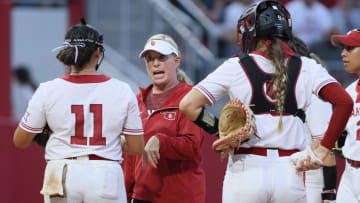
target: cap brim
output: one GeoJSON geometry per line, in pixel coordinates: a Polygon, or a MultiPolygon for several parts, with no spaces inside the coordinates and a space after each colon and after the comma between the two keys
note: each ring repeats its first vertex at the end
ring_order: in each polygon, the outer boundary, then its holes
{"type": "Polygon", "coordinates": [[[141,53],[140,51],[139,58],[143,58],[146,52],[150,51],[154,51],[159,53],[163,55],[168,55],[173,53],[171,50],[170,52],[155,50],[157,49],[153,49],[149,48],[151,49],[144,49],[141,53]]]}
{"type": "Polygon", "coordinates": [[[343,46],[355,47],[360,46],[360,42],[352,36],[350,35],[332,35],[330,40],[332,45],[336,47],[345,47],[343,46]]]}
{"type": "Polygon", "coordinates": [[[154,51],[159,53],[163,55],[168,55],[173,53],[178,56],[178,50],[168,42],[167,42],[163,40],[153,40],[149,42],[148,41],[144,48],[144,50],[140,52],[139,57],[140,58],[144,57],[144,54],[149,51],[154,51]]]}

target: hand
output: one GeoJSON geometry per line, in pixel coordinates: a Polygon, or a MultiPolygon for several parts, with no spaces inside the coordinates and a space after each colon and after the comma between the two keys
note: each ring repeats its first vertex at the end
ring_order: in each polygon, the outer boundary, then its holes
{"type": "MultiPolygon", "coordinates": [[[[325,147],[321,145],[319,141],[316,141],[315,143],[314,141],[311,147],[311,148],[313,152],[317,159],[318,158],[323,163],[327,161],[327,159],[331,159],[331,157],[329,155],[331,154],[329,149],[328,149],[325,147]]],[[[330,161],[331,163],[331,160],[330,161]]]]}
{"type": "Polygon", "coordinates": [[[326,151],[326,149],[329,153],[331,151],[321,145],[319,141],[313,141],[312,146],[307,148],[307,149],[300,152],[294,153],[296,154],[291,155],[291,159],[295,165],[297,171],[304,171],[309,170],[316,169],[320,168],[323,164],[325,159],[328,154],[326,151]]]}
{"type": "Polygon", "coordinates": [[[291,155],[291,159],[293,162],[298,172],[310,170],[315,169],[317,169],[321,167],[321,165],[319,162],[312,160],[309,150],[308,149],[303,151],[295,153],[296,154],[291,155]]]}
{"type": "Polygon", "coordinates": [[[160,143],[159,139],[155,136],[152,136],[148,141],[145,146],[144,150],[143,159],[143,168],[145,165],[147,160],[154,168],[157,168],[158,161],[160,158],[160,151],[159,153],[160,147],[160,143]]]}

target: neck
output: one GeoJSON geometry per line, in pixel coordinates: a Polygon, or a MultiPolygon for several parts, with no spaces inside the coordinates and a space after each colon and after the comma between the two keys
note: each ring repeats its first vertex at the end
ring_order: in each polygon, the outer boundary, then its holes
{"type": "Polygon", "coordinates": [[[161,94],[166,92],[171,89],[175,87],[179,84],[179,81],[175,80],[177,81],[171,82],[173,83],[168,83],[164,85],[158,85],[154,84],[152,89],[152,93],[155,94],[161,94]]]}
{"type": "Polygon", "coordinates": [[[94,67],[86,66],[81,70],[77,70],[75,66],[71,66],[70,76],[71,75],[96,75],[97,73],[94,67]]]}

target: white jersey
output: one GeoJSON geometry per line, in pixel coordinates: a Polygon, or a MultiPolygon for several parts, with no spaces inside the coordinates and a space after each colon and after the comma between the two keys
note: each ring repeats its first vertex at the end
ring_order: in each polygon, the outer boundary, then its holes
{"type": "MultiPolygon", "coordinates": [[[[278,132],[277,128],[279,120],[279,116],[274,116],[270,114],[255,114],[258,139],[254,136],[247,142],[242,145],[244,147],[261,147],[270,148],[293,149],[297,149],[301,150],[305,148],[309,136],[309,132],[303,122],[299,118],[292,115],[283,116],[283,124],[282,131],[278,132]]],[[[252,85],[243,69],[239,63],[238,56],[227,60],[213,72],[209,75],[195,87],[205,95],[212,104],[213,104],[227,93],[232,100],[237,99],[246,104],[250,104],[252,96],[252,85]]],[[[327,71],[313,60],[306,57],[301,57],[302,64],[295,88],[295,95],[298,109],[303,109],[305,112],[310,104],[313,93],[317,96],[322,87],[330,83],[337,82],[333,77],[329,75],[327,71]]],[[[275,68],[267,58],[259,54],[251,53],[250,55],[256,62],[263,72],[271,74],[274,73],[275,68]]],[[[263,95],[267,95],[264,91],[263,95]]]]}
{"type": "Polygon", "coordinates": [[[94,75],[76,76],[66,75],[66,76],[42,83],[35,93],[30,101],[26,112],[20,123],[20,127],[25,130],[32,133],[38,133],[42,132],[43,128],[47,123],[53,132],[48,140],[45,151],[45,160],[53,160],[92,154],[112,160],[122,160],[122,153],[120,139],[120,134],[135,135],[142,135],[143,131],[137,101],[135,95],[127,84],[118,80],[102,75],[94,75]]]}
{"type": "Polygon", "coordinates": [[[346,88],[346,90],[352,98],[354,102],[354,105],[352,113],[348,121],[346,126],[346,130],[348,134],[346,138],[345,143],[342,149],[342,151],[345,157],[352,160],[359,161],[360,161],[360,101],[356,98],[358,97],[358,93],[356,91],[357,86],[358,88],[359,79],[351,84],[346,88]]]}
{"type": "Polygon", "coordinates": [[[307,109],[305,113],[306,115],[306,124],[308,128],[311,135],[311,137],[309,137],[309,143],[308,141],[309,146],[311,144],[313,140],[319,140],[323,138],[323,136],[327,129],[329,124],[332,113],[332,107],[331,103],[327,102],[325,102],[318,97],[314,95],[312,95],[310,105],[307,109]]]}

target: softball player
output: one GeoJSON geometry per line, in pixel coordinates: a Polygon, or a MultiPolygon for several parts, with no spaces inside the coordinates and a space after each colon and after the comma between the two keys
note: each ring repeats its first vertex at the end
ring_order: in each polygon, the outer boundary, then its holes
{"type": "MultiPolygon", "coordinates": [[[[321,168],[313,170],[306,171],[305,178],[305,183],[307,202],[310,203],[321,203],[325,200],[335,200],[336,196],[336,188],[337,172],[335,158],[334,156],[332,161],[331,166],[325,166],[321,168]]],[[[332,110],[331,104],[323,101],[316,96],[312,94],[310,105],[305,113],[306,117],[305,122],[308,129],[310,133],[311,137],[308,137],[308,145],[311,145],[313,141],[317,141],[322,139],[324,133],[325,133],[331,118],[332,110]]],[[[307,45],[302,40],[297,37],[293,36],[292,40],[289,41],[289,47],[296,53],[302,56],[313,58],[319,64],[326,68],[319,57],[309,51],[307,45]]]]}
{"type": "MultiPolygon", "coordinates": [[[[336,201],[350,203],[360,202],[360,151],[360,132],[359,128],[360,122],[359,116],[360,104],[360,98],[359,94],[360,90],[360,84],[359,80],[356,80],[345,89],[350,95],[354,102],[354,107],[348,123],[347,122],[346,130],[348,133],[342,151],[346,161],[345,169],[342,175],[339,187],[336,201]]],[[[334,35],[331,37],[333,44],[337,47],[343,48],[342,55],[345,68],[347,72],[354,73],[360,76],[360,28],[348,31],[347,35],[334,35]]]]}
{"type": "Polygon", "coordinates": [[[82,24],[73,26],[66,34],[63,46],[59,47],[60,51],[57,55],[58,60],[71,68],[70,74],[41,84],[30,101],[27,110],[14,134],[14,144],[19,147],[26,147],[31,144],[36,134],[41,132],[47,123],[53,133],[48,140],[45,151],[46,167],[43,187],[41,192],[45,197],[45,202],[70,202],[79,203],[83,202],[126,203],[126,196],[123,173],[120,164],[122,160],[122,152],[141,154],[143,150],[143,132],[136,97],[127,84],[118,80],[102,75],[97,75],[96,71],[103,56],[102,37],[96,29],[86,24],[83,19],[82,24]],[[122,140],[120,135],[125,135],[122,140]]]}
{"type": "Polygon", "coordinates": [[[253,104],[251,108],[255,114],[257,133],[248,141],[242,144],[229,158],[223,186],[223,203],[246,202],[306,202],[306,198],[302,170],[319,167],[321,162],[329,153],[335,142],[343,130],[350,114],[353,103],[350,97],[336,80],[328,74],[326,70],[319,65],[313,60],[306,57],[297,57],[289,47],[287,43],[292,36],[290,15],[280,3],[273,1],[263,1],[251,6],[244,11],[238,22],[238,43],[242,52],[241,56],[232,58],[226,61],[191,90],[183,99],[180,104],[180,109],[192,120],[201,125],[208,125],[201,116],[206,114],[203,106],[213,104],[227,93],[231,99],[236,99],[246,104],[253,104]],[[296,168],[290,156],[306,147],[306,139],[310,136],[303,121],[302,111],[306,111],[310,104],[313,93],[334,105],[334,110],[329,126],[320,144],[309,150],[305,156],[296,160],[296,168]]]}

